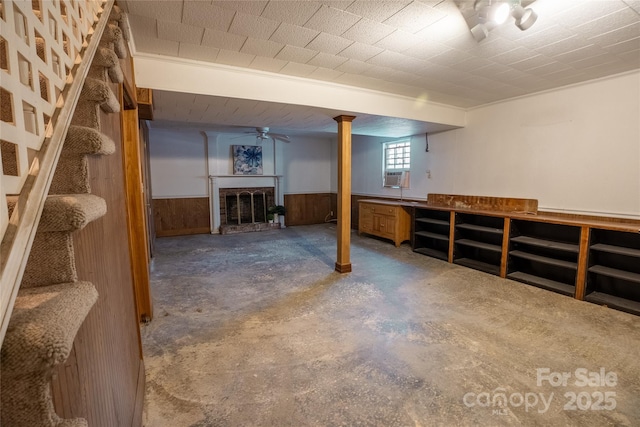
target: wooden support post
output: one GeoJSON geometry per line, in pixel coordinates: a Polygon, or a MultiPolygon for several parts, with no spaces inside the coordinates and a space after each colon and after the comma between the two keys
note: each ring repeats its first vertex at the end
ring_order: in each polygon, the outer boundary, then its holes
{"type": "Polygon", "coordinates": [[[453,263],[454,259],[455,233],[455,227],[456,215],[455,211],[451,210],[449,214],[450,214],[449,225],[450,226],[449,231],[448,253],[447,258],[449,263],[453,263]]]}
{"type": "Polygon", "coordinates": [[[587,226],[582,226],[581,228],[579,252],[575,288],[575,293],[574,297],[579,300],[583,300],[585,295],[586,287],[588,264],[588,256],[590,236],[590,228],[587,226]]]}
{"type": "Polygon", "coordinates": [[[338,192],[337,215],[337,260],[335,264],[335,270],[341,273],[347,273],[352,271],[350,259],[351,204],[351,147],[352,143],[351,138],[351,123],[355,118],[355,116],[341,115],[334,118],[338,124],[338,192]]]}
{"type": "Polygon", "coordinates": [[[510,229],[510,218],[505,216],[504,220],[503,233],[502,250],[501,254],[500,277],[506,278],[508,271],[508,255],[509,251],[510,229]]]}

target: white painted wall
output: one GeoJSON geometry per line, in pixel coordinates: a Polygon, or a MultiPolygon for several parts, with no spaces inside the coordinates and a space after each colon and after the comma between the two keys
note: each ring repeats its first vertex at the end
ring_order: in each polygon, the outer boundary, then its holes
{"type": "MultiPolygon", "coordinates": [[[[150,154],[153,198],[197,197],[208,196],[208,175],[233,175],[232,145],[256,145],[256,140],[254,136],[239,137],[232,134],[205,134],[189,129],[150,129],[150,154]],[[205,153],[205,145],[208,145],[208,165],[205,153]]],[[[263,147],[263,175],[283,175],[281,190],[283,194],[312,193],[323,193],[331,191],[332,174],[331,145],[329,138],[292,137],[292,143],[277,142],[276,171],[274,167],[274,145],[272,140],[266,140],[259,144],[263,147]]],[[[218,178],[218,187],[274,186],[274,178],[257,176],[249,178],[228,177],[218,178]]]]}
{"type": "MultiPolygon", "coordinates": [[[[425,135],[412,136],[411,188],[403,191],[404,198],[425,199],[428,193],[442,193],[537,198],[541,209],[635,217],[640,217],[640,71],[563,89],[469,110],[466,128],[429,136],[429,152],[425,153],[425,135]]],[[[201,197],[207,195],[206,161],[204,152],[205,136],[193,130],[164,130],[151,128],[150,132],[151,172],[154,197],[201,197]]],[[[282,191],[286,194],[337,191],[337,143],[334,139],[292,138],[294,142],[282,145],[277,161],[279,174],[283,174],[282,191]]],[[[382,139],[353,136],[352,193],[375,196],[400,197],[400,190],[381,187],[382,139]]],[[[256,139],[231,139],[233,135],[219,135],[217,148],[210,153],[210,174],[232,174],[230,145],[253,144],[256,139]]],[[[263,151],[266,174],[273,174],[273,144],[265,140],[263,151]]],[[[242,182],[239,186],[264,184],[242,182]]]]}
{"type": "Polygon", "coordinates": [[[205,137],[197,131],[186,129],[160,129],[150,128],[149,133],[149,144],[151,168],[152,198],[206,197],[208,193],[208,179],[206,171],[205,152],[205,137]]]}
{"type": "Polygon", "coordinates": [[[331,138],[311,138],[291,137],[292,142],[288,144],[283,144],[283,167],[282,172],[284,176],[283,190],[284,194],[317,193],[330,193],[333,174],[332,167],[331,138]]]}
{"type": "MultiPolygon", "coordinates": [[[[424,152],[424,135],[412,137],[412,163],[411,190],[403,192],[406,197],[424,199],[428,193],[442,193],[537,198],[541,209],[635,217],[640,217],[640,74],[636,72],[563,89],[488,106],[468,111],[466,128],[429,136],[429,153],[424,152]],[[428,169],[432,178],[427,177],[428,169]]],[[[379,140],[353,141],[353,192],[359,194],[392,196],[400,190],[383,189],[380,181],[382,150],[379,140]]]]}
{"type": "MultiPolygon", "coordinates": [[[[392,141],[396,139],[373,137],[366,137],[355,135],[352,138],[352,191],[354,194],[379,196],[400,198],[401,193],[399,188],[383,188],[383,175],[382,171],[383,163],[383,142],[392,141]]],[[[419,150],[424,148],[424,143],[420,144],[420,137],[424,142],[424,136],[413,136],[411,140],[412,169],[411,184],[409,189],[403,189],[402,196],[409,198],[426,198],[426,194],[420,194],[420,186],[414,183],[414,171],[418,169],[414,167],[420,156],[419,150]]]]}

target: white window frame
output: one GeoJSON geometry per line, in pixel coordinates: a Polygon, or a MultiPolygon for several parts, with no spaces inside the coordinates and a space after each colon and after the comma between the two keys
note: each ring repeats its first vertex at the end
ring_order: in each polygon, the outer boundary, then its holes
{"type": "Polygon", "coordinates": [[[409,171],[411,162],[411,141],[408,139],[402,140],[391,141],[383,143],[383,154],[382,158],[383,166],[383,175],[388,171],[396,172],[397,171],[409,171]],[[388,150],[395,150],[402,147],[401,153],[394,152],[392,155],[395,164],[390,166],[388,161],[391,159],[388,155],[388,150]]]}
{"type": "Polygon", "coordinates": [[[386,181],[387,172],[405,172],[409,173],[411,162],[411,139],[403,139],[401,140],[397,140],[385,142],[382,145],[382,185],[386,187],[392,186],[393,188],[400,187],[393,184],[389,185],[386,181]],[[395,150],[391,153],[389,151],[391,150],[395,150]]]}

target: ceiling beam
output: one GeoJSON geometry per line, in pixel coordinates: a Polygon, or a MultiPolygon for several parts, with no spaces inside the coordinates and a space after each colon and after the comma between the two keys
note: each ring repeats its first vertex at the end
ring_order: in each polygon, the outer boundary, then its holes
{"type": "Polygon", "coordinates": [[[466,123],[466,109],[430,102],[424,97],[418,96],[414,98],[356,87],[292,76],[288,76],[236,67],[189,60],[182,60],[158,55],[138,54],[134,58],[135,79],[140,86],[153,89],[207,95],[274,102],[315,107],[342,112],[367,114],[416,120],[463,128],[466,123]]]}

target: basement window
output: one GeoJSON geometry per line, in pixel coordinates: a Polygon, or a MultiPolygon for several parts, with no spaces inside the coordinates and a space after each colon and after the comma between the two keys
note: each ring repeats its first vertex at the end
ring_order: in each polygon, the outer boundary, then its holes
{"type": "Polygon", "coordinates": [[[402,141],[388,142],[383,144],[384,160],[384,168],[383,172],[392,171],[396,172],[410,170],[410,140],[404,140],[402,141]]]}
{"type": "Polygon", "coordinates": [[[387,142],[383,144],[383,186],[396,188],[403,187],[408,187],[408,178],[410,167],[410,150],[411,152],[410,140],[403,140],[399,141],[387,142]]]}

